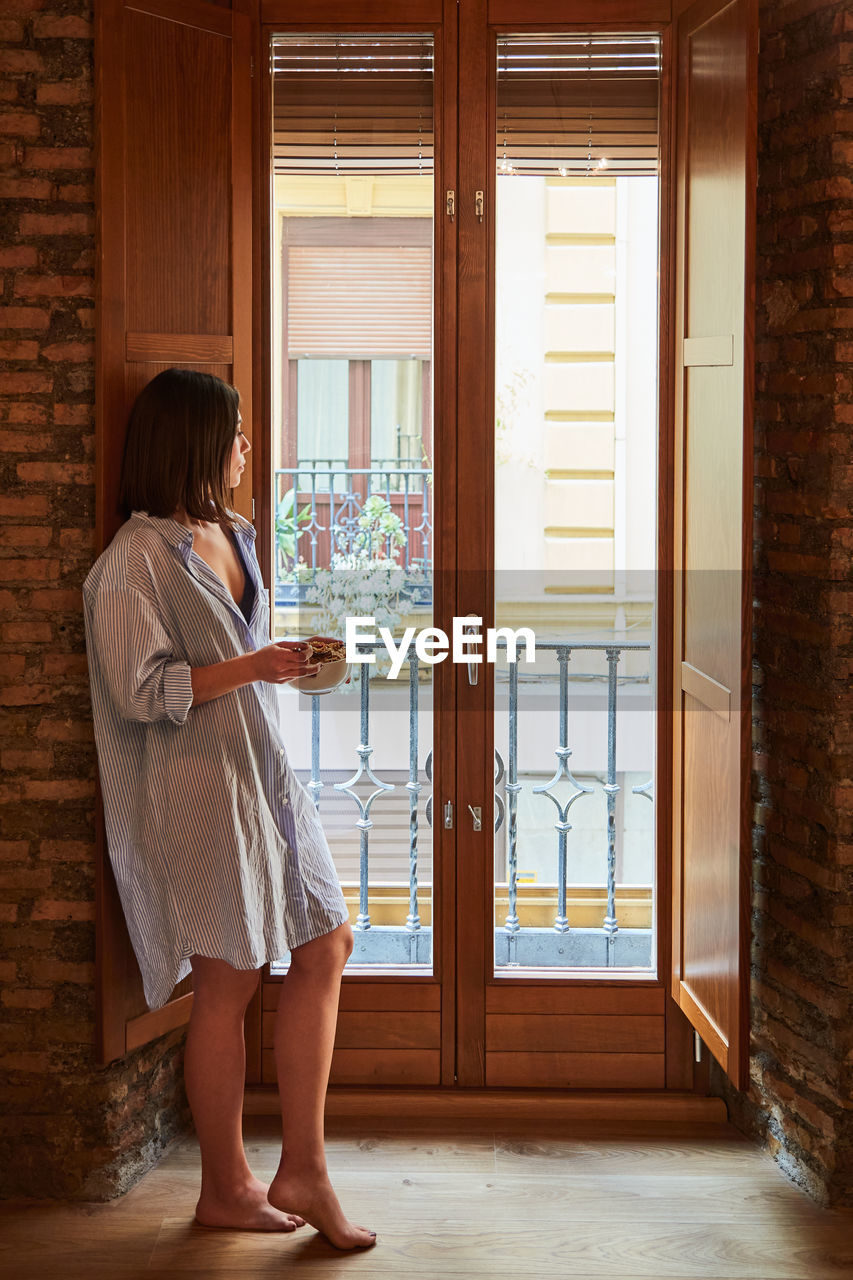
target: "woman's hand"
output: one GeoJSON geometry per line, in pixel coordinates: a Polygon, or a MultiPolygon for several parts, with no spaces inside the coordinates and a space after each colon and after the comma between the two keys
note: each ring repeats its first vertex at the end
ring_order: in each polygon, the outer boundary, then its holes
{"type": "Polygon", "coordinates": [[[255,679],[274,684],[283,683],[302,676],[316,675],[320,668],[320,664],[310,661],[310,644],[305,641],[281,641],[266,646],[256,651],[252,656],[255,679]]]}

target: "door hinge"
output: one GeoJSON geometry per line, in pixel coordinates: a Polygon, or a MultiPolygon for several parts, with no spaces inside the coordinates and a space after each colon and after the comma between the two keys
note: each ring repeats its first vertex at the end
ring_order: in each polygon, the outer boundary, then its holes
{"type": "Polygon", "coordinates": [[[702,1059],[702,1049],[703,1043],[699,1034],[698,1031],[694,1030],[694,1057],[696,1063],[701,1063],[702,1059]]]}
{"type": "Polygon", "coordinates": [[[453,806],[451,802],[447,801],[444,807],[444,829],[453,829],[453,806]]]}
{"type": "Polygon", "coordinates": [[[446,193],[446,214],[453,220],[455,216],[455,190],[448,190],[446,193]]]}
{"type": "Polygon", "coordinates": [[[253,497],[251,501],[252,505],[252,521],[254,524],[255,518],[255,500],[253,497]]]}
{"type": "Polygon", "coordinates": [[[254,79],[255,71],[255,61],[253,56],[250,56],[250,77],[254,79]]]}

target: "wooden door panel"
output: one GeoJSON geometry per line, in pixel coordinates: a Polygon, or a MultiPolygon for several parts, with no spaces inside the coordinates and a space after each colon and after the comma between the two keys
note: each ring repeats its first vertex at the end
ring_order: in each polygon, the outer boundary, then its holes
{"type": "Polygon", "coordinates": [[[124,19],[127,144],[126,197],[126,327],[143,333],[230,333],[230,186],[231,92],[186,92],[186,86],[230,86],[231,41],[230,20],[222,30],[202,29],[129,8],[124,19]]]}
{"type": "Polygon", "coordinates": [[[533,986],[520,982],[501,981],[486,987],[486,1015],[515,1012],[522,1003],[525,1014],[574,1015],[593,1014],[602,1016],[620,1014],[664,1014],[666,994],[661,985],[614,985],[597,982],[586,984],[550,983],[546,985],[533,986]]]}
{"type": "Polygon", "coordinates": [[[755,50],[757,18],[754,0],[701,0],[681,14],[678,29],[675,394],[676,461],[674,802],[673,847],[673,997],[738,1087],[746,1084],[748,1046],[750,856],[749,851],[752,438],[752,344],[751,329],[755,163],[755,50]]]}
{"type": "MultiPolygon", "coordinates": [[[[336,1050],[333,1056],[329,1083],[334,1086],[359,1085],[412,1086],[437,1086],[440,1082],[440,1050],[383,1049],[380,1053],[375,1047],[336,1050]]],[[[262,1083],[273,1086],[276,1081],[275,1059],[271,1049],[265,1048],[262,1055],[262,1083]]]]}
{"type": "Polygon", "coordinates": [[[600,1014],[566,1015],[517,1013],[504,1015],[496,1014],[486,1015],[486,1054],[496,1051],[618,1052],[628,1047],[635,1052],[660,1053],[665,1031],[663,1017],[651,1015],[627,1016],[622,1014],[609,1016],[600,1014]]]}
{"type": "MultiPolygon", "coordinates": [[[[251,110],[248,0],[237,0],[233,10],[202,0],[103,0],[97,8],[98,224],[97,464],[97,550],[105,548],[124,518],[117,503],[126,416],[138,392],[156,373],[173,366],[201,369],[233,382],[241,389],[243,421],[252,422],[251,110]]],[[[102,818],[99,814],[99,862],[97,882],[97,973],[100,1060],[109,1061],[186,1021],[191,1004],[185,979],[164,1009],[148,1012],[107,857],[102,818]]],[[[235,502],[242,514],[251,513],[251,485],[247,474],[235,502]]]]}
{"type": "Polygon", "coordinates": [[[487,1057],[486,1084],[491,1087],[523,1087],[597,1089],[663,1089],[665,1085],[665,1054],[616,1051],[611,1053],[521,1052],[490,1052],[487,1057]]]}

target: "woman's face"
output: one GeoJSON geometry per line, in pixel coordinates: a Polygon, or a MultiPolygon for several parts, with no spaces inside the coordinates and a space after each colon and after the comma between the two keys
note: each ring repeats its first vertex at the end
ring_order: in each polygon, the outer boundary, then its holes
{"type": "Polygon", "coordinates": [[[229,487],[233,489],[239,485],[245,465],[245,456],[251,447],[249,440],[243,433],[241,428],[242,418],[238,413],[237,432],[235,436],[230,462],[229,487]]]}

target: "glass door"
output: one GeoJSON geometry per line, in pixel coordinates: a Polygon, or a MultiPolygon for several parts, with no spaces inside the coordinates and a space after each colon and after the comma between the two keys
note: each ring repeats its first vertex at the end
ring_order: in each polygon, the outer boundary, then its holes
{"type": "MultiPolygon", "coordinates": [[[[440,1084],[452,1069],[452,1035],[442,1062],[442,987],[449,969],[437,905],[442,851],[434,786],[446,791],[453,767],[453,744],[443,740],[436,709],[451,679],[422,658],[413,637],[452,612],[438,524],[453,501],[452,422],[440,411],[453,379],[446,371],[447,330],[435,317],[453,318],[443,263],[452,252],[452,225],[437,224],[447,166],[443,106],[446,34],[431,12],[419,19],[418,5],[391,5],[381,27],[357,26],[359,5],[353,5],[353,26],[302,25],[269,27],[271,150],[272,549],[275,637],[346,636],[347,619],[359,618],[358,656],[348,686],[314,697],[284,686],[279,697],[290,762],[318,809],[355,929],[355,943],[343,987],[332,1083],[440,1084]]],[[[270,1013],[290,957],[283,955],[265,980],[262,1079],[272,1078],[270,1013]]]]}
{"type": "Polygon", "coordinates": [[[502,1087],[663,1088],[667,1083],[666,1004],[656,925],[659,851],[656,839],[658,378],[661,38],[659,31],[537,28],[535,2],[509,27],[512,6],[504,4],[501,25],[490,24],[482,7],[462,8],[460,37],[468,72],[461,94],[460,256],[470,267],[460,282],[460,320],[483,313],[482,340],[460,347],[460,417],[478,437],[465,448],[482,459],[475,490],[460,462],[460,609],[494,631],[492,662],[483,639],[479,666],[458,677],[462,715],[482,723],[482,756],[476,764],[459,756],[461,900],[476,892],[486,898],[481,929],[458,928],[460,1082],[502,1087]]]}

